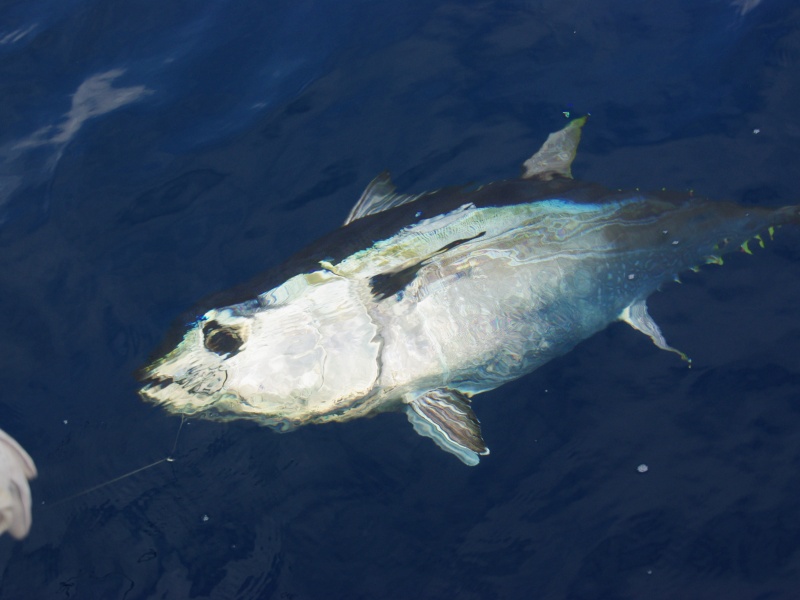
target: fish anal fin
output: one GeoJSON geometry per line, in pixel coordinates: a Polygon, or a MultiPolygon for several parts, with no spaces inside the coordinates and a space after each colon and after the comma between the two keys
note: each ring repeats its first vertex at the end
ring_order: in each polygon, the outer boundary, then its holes
{"type": "Polygon", "coordinates": [[[420,195],[409,195],[397,194],[395,186],[388,171],[384,171],[372,180],[362,194],[359,200],[351,210],[343,225],[347,225],[353,221],[368,215],[378,213],[407,203],[417,199],[420,195]]]}
{"type": "Polygon", "coordinates": [[[527,179],[539,179],[548,180],[556,176],[572,178],[571,165],[575,157],[580,140],[582,128],[586,121],[586,116],[573,120],[565,127],[557,132],[551,133],[540,149],[530,158],[523,163],[523,171],[522,178],[527,179]]]}
{"type": "Polygon", "coordinates": [[[469,398],[458,391],[446,388],[441,388],[426,392],[410,401],[406,406],[406,415],[418,434],[431,438],[441,449],[453,454],[469,466],[477,465],[481,456],[490,454],[481,435],[480,424],[471,407],[469,398]]]}
{"type": "Polygon", "coordinates": [[[619,319],[627,323],[636,330],[648,336],[658,348],[677,354],[691,366],[691,359],[684,353],[670,346],[666,341],[659,327],[649,314],[646,304],[646,300],[642,299],[636,301],[623,310],[619,319]]]}

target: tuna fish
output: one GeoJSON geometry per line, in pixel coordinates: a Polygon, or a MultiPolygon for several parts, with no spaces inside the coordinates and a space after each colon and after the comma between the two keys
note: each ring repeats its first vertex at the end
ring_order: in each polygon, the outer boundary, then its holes
{"type": "Polygon", "coordinates": [[[670,346],[646,309],[647,296],[685,270],[720,261],[723,253],[747,248],[761,233],[800,220],[800,207],[769,208],[711,201],[689,194],[616,191],[571,179],[571,168],[585,119],[578,119],[549,137],[540,150],[524,164],[521,178],[411,195],[398,194],[388,174],[380,174],[367,188],[343,225],[264,279],[256,294],[209,309],[191,324],[176,347],[144,369],[141,396],[174,413],[217,420],[249,419],[283,432],[310,423],[339,422],[402,409],[416,431],[471,466],[488,453],[471,398],[533,371],[618,319],[650,337],[658,347],[687,357],[670,346]]]}

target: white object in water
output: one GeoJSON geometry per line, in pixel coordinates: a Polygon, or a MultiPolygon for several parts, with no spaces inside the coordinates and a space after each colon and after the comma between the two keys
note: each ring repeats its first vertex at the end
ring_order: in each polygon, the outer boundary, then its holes
{"type": "Polygon", "coordinates": [[[7,531],[17,539],[23,539],[27,534],[31,525],[31,495],[28,480],[35,478],[37,474],[35,465],[28,453],[10,436],[0,429],[0,534],[7,531]]]}

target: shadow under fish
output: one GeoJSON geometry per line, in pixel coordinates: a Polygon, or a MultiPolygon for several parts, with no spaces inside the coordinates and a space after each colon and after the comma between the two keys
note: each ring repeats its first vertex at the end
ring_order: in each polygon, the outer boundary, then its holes
{"type": "Polygon", "coordinates": [[[410,195],[398,194],[387,173],[379,176],[369,185],[342,227],[274,271],[256,295],[209,310],[190,326],[176,347],[144,369],[141,396],[175,413],[217,420],[250,419],[284,432],[304,424],[342,421],[403,409],[416,431],[471,466],[489,452],[472,406],[472,397],[524,375],[566,352],[613,321],[622,320],[651,338],[658,347],[689,358],[669,345],[645,307],[648,296],[681,272],[706,263],[720,263],[723,253],[744,249],[763,232],[800,220],[800,207],[769,208],[711,201],[688,194],[615,191],[571,179],[571,170],[585,117],[550,135],[540,150],[524,164],[521,178],[410,195]]]}

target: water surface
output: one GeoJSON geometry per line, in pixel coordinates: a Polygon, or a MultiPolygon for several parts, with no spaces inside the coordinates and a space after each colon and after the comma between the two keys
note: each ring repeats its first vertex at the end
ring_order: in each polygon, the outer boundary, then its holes
{"type": "Polygon", "coordinates": [[[168,3],[34,0],[0,7],[0,292],[1,426],[26,446],[38,465],[33,528],[25,542],[0,539],[1,598],[577,598],[793,598],[800,587],[800,232],[781,230],[766,251],[732,256],[723,267],[706,267],[651,298],[651,311],[671,343],[693,357],[692,370],[624,325],[616,325],[526,378],[476,398],[474,405],[492,454],[470,469],[416,434],[401,414],[279,435],[249,423],[187,422],[174,447],[180,420],[140,401],[134,376],[175,319],[202,297],[253,277],[341,223],[372,177],[389,168],[402,191],[517,176],[521,162],[570,116],[591,113],[574,174],[613,187],[668,188],[763,204],[795,203],[800,172],[800,9],[790,0],[611,2],[313,2],[229,3],[218,0],[168,3]],[[71,496],[155,461],[157,466],[77,497],[71,496]]]}

